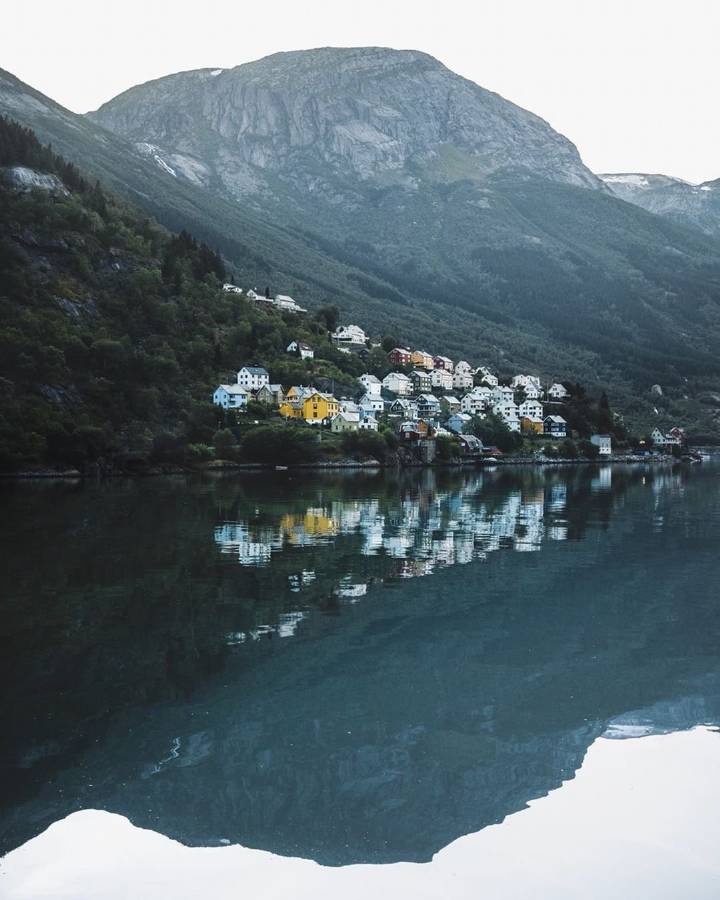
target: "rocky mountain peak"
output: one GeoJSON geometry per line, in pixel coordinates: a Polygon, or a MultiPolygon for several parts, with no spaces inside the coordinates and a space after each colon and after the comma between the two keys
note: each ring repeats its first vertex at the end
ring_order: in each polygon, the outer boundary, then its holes
{"type": "Polygon", "coordinates": [[[417,51],[370,48],[328,48],[280,53],[227,70],[202,70],[172,75],[128,90],[90,114],[95,122],[137,142],[152,143],[170,156],[199,163],[234,195],[250,193],[267,172],[312,183],[315,178],[410,179],[420,176],[433,181],[481,180],[503,170],[518,170],[547,179],[600,190],[604,184],[584,166],[574,145],[535,115],[457,75],[429,55],[417,51]]]}

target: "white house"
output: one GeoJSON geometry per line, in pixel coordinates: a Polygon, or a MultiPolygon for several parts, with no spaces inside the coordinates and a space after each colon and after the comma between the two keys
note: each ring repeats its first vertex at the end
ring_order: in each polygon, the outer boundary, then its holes
{"type": "Polygon", "coordinates": [[[366,393],[379,396],[381,393],[382,383],[377,377],[368,373],[366,373],[359,377],[358,381],[362,384],[365,389],[366,393]]]}
{"type": "Polygon", "coordinates": [[[314,358],[314,350],[306,343],[294,340],[287,346],[286,351],[288,353],[292,353],[300,356],[301,359],[310,359],[314,358]]]}
{"type": "Polygon", "coordinates": [[[382,386],[387,390],[400,396],[411,396],[413,389],[413,384],[410,378],[403,373],[395,372],[391,372],[382,380],[382,386]]]}
{"type": "Polygon", "coordinates": [[[541,384],[539,376],[519,374],[513,377],[510,385],[513,389],[517,390],[521,388],[527,388],[531,386],[540,389],[541,384]]]}
{"type": "Polygon", "coordinates": [[[529,384],[523,388],[524,394],[526,399],[531,400],[538,400],[542,398],[542,388],[533,384],[529,384]]]}
{"type": "Polygon", "coordinates": [[[432,388],[440,389],[444,391],[453,390],[453,373],[447,369],[441,368],[434,368],[431,373],[431,384],[432,388]]]}
{"type": "Polygon", "coordinates": [[[359,430],[360,422],[360,416],[359,412],[341,411],[331,419],[330,428],[333,433],[339,433],[359,430]]]}
{"type": "Polygon", "coordinates": [[[553,383],[547,390],[547,398],[559,401],[565,399],[569,396],[569,393],[562,383],[553,383]]]}
{"type": "Polygon", "coordinates": [[[307,312],[306,309],[298,305],[292,297],[285,295],[277,294],[272,302],[276,307],[284,311],[299,313],[307,312]]]}
{"type": "Polygon", "coordinates": [[[542,403],[535,399],[526,399],[518,406],[518,413],[520,417],[527,417],[533,419],[542,419],[543,415],[543,408],[542,403]]]}
{"type": "Polygon", "coordinates": [[[462,412],[451,416],[448,420],[447,424],[447,428],[455,434],[460,434],[465,432],[473,421],[472,416],[462,412]]]}
{"type": "Polygon", "coordinates": [[[460,360],[455,366],[454,371],[456,373],[460,372],[461,373],[473,375],[473,369],[468,362],[464,360],[460,360]]]}
{"type": "Polygon", "coordinates": [[[460,402],[461,412],[472,415],[478,415],[484,412],[491,404],[490,392],[488,388],[476,388],[462,397],[460,402]]]}
{"type": "Polygon", "coordinates": [[[493,374],[489,368],[485,367],[478,367],[475,372],[475,373],[480,379],[482,383],[492,388],[498,385],[498,378],[493,374]]]}
{"type": "Polygon", "coordinates": [[[245,366],[238,371],[237,378],[237,383],[248,390],[255,391],[269,383],[269,373],[265,368],[256,366],[245,366]]]}
{"type": "Polygon", "coordinates": [[[379,393],[377,394],[366,392],[360,399],[359,403],[362,408],[370,410],[374,413],[382,413],[384,410],[384,401],[379,393]]]}
{"type": "Polygon", "coordinates": [[[468,372],[459,370],[460,363],[458,363],[453,374],[453,389],[460,391],[466,391],[471,390],[474,384],[474,380],[472,372],[468,372]]]}
{"type": "Polygon", "coordinates": [[[249,391],[237,384],[233,385],[223,384],[216,389],[213,395],[213,403],[226,409],[242,409],[246,407],[249,399],[249,391]]]}
{"type": "Polygon", "coordinates": [[[501,418],[511,431],[520,431],[520,422],[517,405],[513,401],[497,402],[493,407],[493,413],[501,418]]]}
{"type": "Polygon", "coordinates": [[[651,434],[651,437],[654,445],[661,447],[680,446],[682,445],[682,440],[678,434],[668,433],[663,433],[656,427],[651,434]]]}
{"type": "Polygon", "coordinates": [[[366,346],[368,338],[364,330],[358,326],[354,325],[348,325],[346,326],[340,326],[331,336],[334,343],[340,347],[358,348],[366,346]]]}
{"type": "Polygon", "coordinates": [[[498,385],[491,389],[491,399],[494,404],[514,403],[514,390],[508,386],[498,385]]]}
{"type": "Polygon", "coordinates": [[[612,440],[610,435],[602,434],[593,434],[590,439],[591,443],[597,447],[600,456],[610,456],[612,453],[612,440]]]}
{"type": "Polygon", "coordinates": [[[230,293],[238,293],[238,294],[242,293],[242,288],[230,283],[226,283],[222,285],[224,291],[230,293]]]}

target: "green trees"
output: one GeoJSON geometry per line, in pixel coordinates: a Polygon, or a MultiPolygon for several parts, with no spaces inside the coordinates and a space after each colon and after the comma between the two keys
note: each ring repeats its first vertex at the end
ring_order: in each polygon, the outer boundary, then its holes
{"type": "Polygon", "coordinates": [[[522,443],[522,439],[519,433],[511,431],[502,419],[494,414],[488,414],[482,419],[475,417],[471,427],[471,433],[478,437],[487,446],[495,446],[504,453],[508,453],[518,449],[522,443]]]}
{"type": "Polygon", "coordinates": [[[245,461],[276,465],[288,465],[301,462],[311,462],[317,458],[319,449],[318,434],[308,427],[287,423],[259,426],[247,432],[242,442],[242,453],[245,461]]]}

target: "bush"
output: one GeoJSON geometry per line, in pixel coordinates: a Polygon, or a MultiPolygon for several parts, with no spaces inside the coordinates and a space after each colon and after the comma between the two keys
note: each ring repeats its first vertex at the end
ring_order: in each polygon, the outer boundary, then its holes
{"type": "Polygon", "coordinates": [[[224,428],[215,432],[213,439],[213,444],[216,458],[227,459],[233,458],[236,454],[238,449],[238,444],[234,434],[230,429],[224,428]]]}
{"type": "Polygon", "coordinates": [[[522,438],[519,433],[511,431],[502,419],[498,415],[490,414],[483,419],[474,418],[471,430],[474,435],[481,439],[484,446],[495,446],[504,453],[515,451],[522,445],[522,438]]]}
{"type": "Polygon", "coordinates": [[[384,461],[388,446],[385,437],[376,432],[364,430],[363,431],[347,432],[342,435],[342,448],[344,452],[357,457],[365,457],[369,456],[374,458],[381,462],[384,461]]]}
{"type": "Polygon", "coordinates": [[[310,426],[299,426],[288,423],[275,425],[265,425],[254,428],[245,435],[241,445],[243,457],[249,461],[274,465],[286,465],[316,460],[318,453],[318,436],[310,426]]]}
{"type": "Polygon", "coordinates": [[[578,448],[575,442],[570,439],[566,439],[559,445],[559,456],[564,459],[577,459],[579,455],[578,448]]]}
{"type": "Polygon", "coordinates": [[[589,440],[581,440],[578,444],[579,453],[586,459],[594,460],[599,457],[599,448],[589,440]]]}
{"type": "Polygon", "coordinates": [[[436,444],[436,454],[438,459],[442,461],[447,461],[458,455],[458,445],[455,439],[446,435],[441,435],[437,437],[436,444]]]}
{"type": "Polygon", "coordinates": [[[186,459],[191,464],[207,462],[213,459],[215,454],[212,447],[206,444],[200,443],[194,443],[188,445],[186,452],[186,459]]]}

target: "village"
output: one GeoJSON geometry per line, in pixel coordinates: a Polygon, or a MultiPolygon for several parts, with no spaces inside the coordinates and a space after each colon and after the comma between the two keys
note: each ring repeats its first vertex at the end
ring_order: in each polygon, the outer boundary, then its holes
{"type": "MultiPolygon", "coordinates": [[[[286,421],[301,423],[337,434],[391,429],[400,443],[422,462],[431,463],[435,458],[438,438],[453,439],[462,457],[479,459],[504,455],[497,445],[482,442],[478,423],[490,418],[509,434],[531,440],[540,448],[557,452],[557,444],[574,436],[562,412],[572,395],[562,382],[543,383],[539,375],[519,373],[501,380],[489,367],[410,347],[396,346],[386,352],[386,373],[381,376],[366,372],[358,377],[355,390],[339,396],[310,384],[283,385],[274,381],[268,368],[248,362],[238,369],[236,383],[219,384],[213,395],[213,404],[229,412],[244,413],[250,403],[259,403],[286,421]]],[[[338,325],[329,335],[335,349],[364,358],[379,347],[359,325],[338,325]]],[[[254,301],[282,311],[301,314],[307,311],[287,295],[263,296],[252,290],[244,295],[254,301]]],[[[656,427],[648,444],[664,450],[683,446],[686,438],[679,427],[665,433],[656,427]]],[[[613,454],[613,435],[604,433],[588,435],[592,458],[610,458],[613,454]]],[[[301,360],[313,360],[316,350],[306,342],[294,339],[285,350],[301,360]]],[[[241,289],[227,283],[225,291],[241,293],[241,289]]]]}

